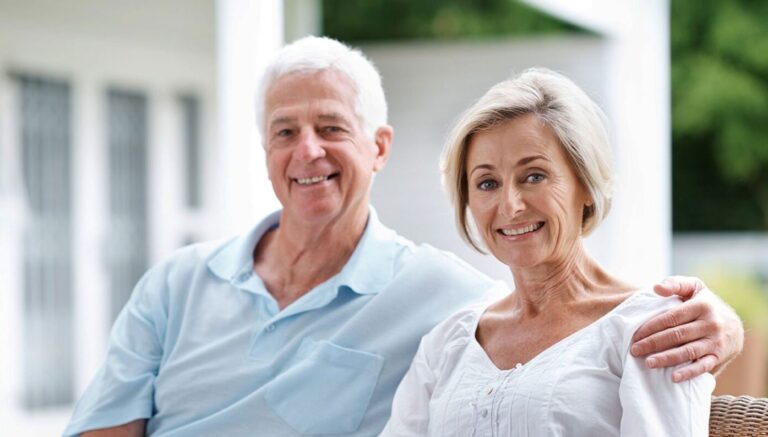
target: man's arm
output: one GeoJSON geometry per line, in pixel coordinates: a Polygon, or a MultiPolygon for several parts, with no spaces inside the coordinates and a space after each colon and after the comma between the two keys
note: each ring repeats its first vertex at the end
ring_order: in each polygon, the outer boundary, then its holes
{"type": "Polygon", "coordinates": [[[686,301],[677,307],[651,319],[641,326],[634,334],[631,354],[637,357],[649,355],[644,362],[650,368],[669,367],[691,361],[691,363],[676,370],[672,376],[673,382],[681,382],[707,372],[718,372],[742,350],[744,333],[741,321],[734,311],[720,299],[698,278],[676,276],[665,279],[654,287],[656,293],[665,296],[677,295],[686,301]]]}
{"type": "Polygon", "coordinates": [[[119,426],[89,431],[82,433],[80,437],[143,437],[145,434],[146,419],[140,419],[119,426]]]}
{"type": "Polygon", "coordinates": [[[118,316],[111,331],[105,361],[77,403],[69,423],[62,434],[67,437],[79,436],[95,430],[112,433],[94,435],[143,435],[145,419],[152,416],[154,405],[154,389],[160,363],[164,353],[163,340],[167,323],[167,310],[164,306],[167,274],[165,264],[150,269],[138,283],[126,305],[118,316]]]}

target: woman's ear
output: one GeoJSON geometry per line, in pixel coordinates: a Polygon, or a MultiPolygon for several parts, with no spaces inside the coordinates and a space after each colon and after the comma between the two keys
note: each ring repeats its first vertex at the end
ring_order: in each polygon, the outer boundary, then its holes
{"type": "Polygon", "coordinates": [[[583,208],[582,217],[582,229],[583,229],[587,221],[593,217],[595,213],[594,203],[590,200],[589,202],[584,204],[583,208]]]}

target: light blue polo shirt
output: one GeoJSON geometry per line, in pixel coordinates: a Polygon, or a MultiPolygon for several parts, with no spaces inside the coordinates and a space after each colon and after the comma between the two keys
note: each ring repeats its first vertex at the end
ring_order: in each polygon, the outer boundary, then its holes
{"type": "Polygon", "coordinates": [[[106,361],[78,403],[64,435],[74,435],[87,430],[108,427],[147,417],[147,433],[156,436],[278,436],[315,435],[376,436],[389,417],[393,393],[408,367],[422,335],[459,308],[482,297],[493,286],[490,280],[456,257],[426,245],[415,245],[381,224],[372,208],[364,234],[343,270],[282,310],[252,268],[252,251],[265,232],[279,224],[279,212],[269,216],[246,235],[223,243],[205,243],[184,248],[144,274],[112,329],[106,361]]]}

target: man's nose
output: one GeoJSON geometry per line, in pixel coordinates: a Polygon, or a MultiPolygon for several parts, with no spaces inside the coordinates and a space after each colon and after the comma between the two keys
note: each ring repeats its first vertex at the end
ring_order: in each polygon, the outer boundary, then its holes
{"type": "Polygon", "coordinates": [[[307,130],[300,135],[298,143],[294,153],[295,158],[309,162],[321,158],[325,156],[325,151],[322,143],[322,139],[312,130],[307,130]]]}

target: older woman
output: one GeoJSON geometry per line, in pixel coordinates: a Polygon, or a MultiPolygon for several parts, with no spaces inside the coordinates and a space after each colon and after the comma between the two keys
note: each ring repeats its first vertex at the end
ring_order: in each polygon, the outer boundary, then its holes
{"type": "Polygon", "coordinates": [[[570,80],[549,70],[528,70],[516,78],[497,84],[467,111],[451,135],[444,152],[443,175],[453,201],[460,230],[469,244],[479,249],[481,243],[513,272],[516,290],[497,302],[464,309],[442,323],[423,339],[418,352],[395,397],[392,415],[383,435],[480,436],[706,436],[709,402],[715,379],[708,373],[678,384],[671,383],[673,369],[649,369],[629,352],[633,333],[646,319],[679,303],[676,298],[662,298],[649,289],[635,287],[607,272],[586,250],[582,239],[596,228],[610,210],[612,178],[608,143],[599,108],[570,80]]]}

